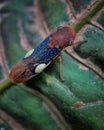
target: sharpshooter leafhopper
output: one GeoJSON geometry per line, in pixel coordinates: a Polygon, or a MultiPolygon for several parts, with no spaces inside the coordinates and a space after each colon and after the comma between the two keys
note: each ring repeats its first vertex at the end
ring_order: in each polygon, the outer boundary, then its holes
{"type": "Polygon", "coordinates": [[[35,76],[39,73],[43,71],[60,53],[65,47],[70,46],[74,43],[75,36],[76,34],[74,30],[71,27],[67,26],[60,26],[56,31],[51,34],[38,46],[34,49],[30,50],[21,61],[14,66],[9,75],[9,77],[13,82],[17,83],[24,82],[35,76]]]}

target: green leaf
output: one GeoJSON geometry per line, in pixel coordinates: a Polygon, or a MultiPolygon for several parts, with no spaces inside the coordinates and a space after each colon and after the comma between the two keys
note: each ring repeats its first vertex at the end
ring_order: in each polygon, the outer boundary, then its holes
{"type": "Polygon", "coordinates": [[[0,123],[0,129],[13,130],[17,129],[22,130],[22,129],[27,130],[78,130],[104,130],[104,66],[104,44],[103,42],[104,40],[103,31],[99,28],[104,27],[103,21],[104,19],[104,0],[99,1],[89,0],[78,1],[58,0],[48,0],[44,1],[38,0],[23,0],[19,2],[16,0],[12,0],[6,1],[2,0],[0,3],[0,58],[0,123]],[[49,66],[46,70],[24,84],[19,84],[19,85],[12,83],[8,76],[9,70],[22,58],[23,58],[26,52],[37,45],[54,30],[59,26],[65,25],[63,24],[69,25],[70,24],[77,33],[76,40],[77,42],[80,38],[84,38],[87,42],[83,44],[80,43],[68,48],[62,52],[62,73],[64,80],[66,81],[62,82],[59,76],[60,66],[58,61],[54,60],[49,66]]]}

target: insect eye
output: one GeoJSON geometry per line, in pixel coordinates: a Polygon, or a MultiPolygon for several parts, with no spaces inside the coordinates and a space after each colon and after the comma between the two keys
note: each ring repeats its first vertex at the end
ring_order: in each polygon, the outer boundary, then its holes
{"type": "Polygon", "coordinates": [[[35,64],[31,70],[33,74],[37,74],[43,71],[47,66],[45,63],[41,63],[43,64],[35,64]]]}

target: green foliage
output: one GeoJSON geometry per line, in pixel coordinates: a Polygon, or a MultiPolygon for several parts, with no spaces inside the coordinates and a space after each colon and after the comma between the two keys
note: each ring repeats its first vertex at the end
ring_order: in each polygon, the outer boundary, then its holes
{"type": "Polygon", "coordinates": [[[55,1],[57,0],[47,0],[45,1],[41,1],[40,5],[41,3],[41,8],[44,13],[44,15],[48,25],[52,28],[54,27],[55,28],[61,24],[62,23],[68,22],[69,20],[68,15],[66,13],[66,8],[64,4],[65,3],[63,3],[59,0],[55,1]]]}
{"type": "MultiPolygon", "coordinates": [[[[95,21],[99,23],[102,27],[104,26],[103,22],[104,18],[104,11],[99,12],[104,5],[104,0],[99,1],[101,2],[96,2],[94,6],[91,6],[92,1],[88,0],[78,1],[72,1],[71,6],[68,1],[64,2],[59,0],[55,1],[48,0],[44,1],[28,0],[23,0],[19,2],[16,0],[11,0],[6,3],[2,0],[0,4],[5,3],[0,8],[2,16],[1,23],[0,37],[2,40],[5,52],[2,53],[5,55],[10,70],[13,65],[14,65],[23,57],[26,52],[26,46],[24,47],[21,42],[20,32],[21,28],[25,35],[22,40],[27,41],[28,42],[23,44],[33,45],[36,46],[41,42],[44,36],[43,34],[48,35],[45,29],[52,30],[64,23],[67,24],[72,24],[74,20],[76,22],[73,27],[77,33],[81,29],[80,35],[87,40],[87,43],[77,45],[70,49],[70,47],[68,53],[64,52],[62,54],[62,72],[64,80],[66,81],[62,82],[59,77],[59,65],[58,61],[54,61],[46,70],[23,85],[15,85],[8,79],[1,82],[0,87],[0,113],[0,129],[4,129],[9,130],[15,127],[16,129],[18,124],[20,128],[26,130],[80,130],[104,130],[104,79],[104,62],[103,64],[104,58],[104,40],[103,31],[91,25],[83,26],[91,21],[93,16],[95,17],[95,21]],[[84,11],[86,11],[85,15],[77,19],[80,11],[80,17],[84,11]],[[100,78],[99,75],[98,68],[101,72],[100,78]],[[3,112],[5,112],[6,116],[2,116],[3,112]],[[13,117],[8,120],[8,116],[13,117]],[[19,22],[23,23],[19,26],[19,22]],[[87,10],[88,5],[90,9],[87,10]],[[91,64],[89,67],[89,60],[91,64]],[[9,120],[13,123],[10,124],[9,120]],[[70,14],[68,11],[70,8],[70,14]],[[76,21],[75,18],[75,14],[76,16],[76,21]],[[77,55],[75,58],[75,54],[77,55]]],[[[2,70],[6,68],[1,64],[4,59],[0,61],[0,79],[4,79],[2,70]]]]}

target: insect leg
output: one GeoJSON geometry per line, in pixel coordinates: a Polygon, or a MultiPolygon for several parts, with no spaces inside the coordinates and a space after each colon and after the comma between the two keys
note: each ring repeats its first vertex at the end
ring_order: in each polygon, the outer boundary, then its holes
{"type": "Polygon", "coordinates": [[[59,69],[59,76],[61,80],[61,81],[65,81],[64,80],[62,73],[62,58],[61,51],[57,58],[58,62],[59,60],[59,66],[60,64],[59,69]]]}

